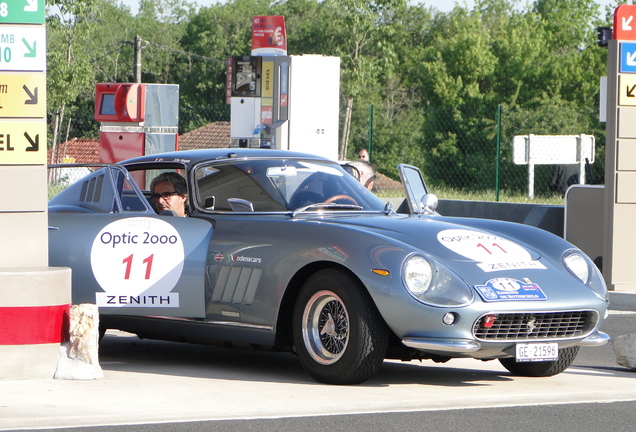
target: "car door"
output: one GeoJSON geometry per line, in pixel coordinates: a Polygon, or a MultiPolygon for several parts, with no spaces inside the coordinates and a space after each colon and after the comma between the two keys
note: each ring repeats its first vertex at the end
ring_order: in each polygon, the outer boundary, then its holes
{"type": "MultiPolygon", "coordinates": [[[[51,266],[72,268],[72,303],[93,303],[99,306],[101,314],[205,318],[205,266],[213,227],[209,222],[199,219],[157,215],[126,170],[120,166],[84,167],[89,173],[74,183],[67,176],[62,177],[69,185],[56,185],[61,191],[49,201],[49,262],[51,266]]],[[[50,178],[61,179],[52,174],[50,178]]]]}

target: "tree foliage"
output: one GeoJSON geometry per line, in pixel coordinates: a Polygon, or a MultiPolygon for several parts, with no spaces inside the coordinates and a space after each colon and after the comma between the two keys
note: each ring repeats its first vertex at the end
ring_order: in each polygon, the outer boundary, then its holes
{"type": "MultiPolygon", "coordinates": [[[[59,112],[61,106],[89,108],[95,82],[124,82],[133,80],[133,41],[136,35],[142,38],[143,82],[180,83],[181,112],[198,112],[206,107],[223,108],[225,95],[225,60],[232,55],[247,55],[250,51],[251,18],[256,15],[285,15],[290,55],[319,54],[341,57],[341,158],[351,158],[372,139],[372,160],[381,172],[396,177],[395,164],[410,163],[423,167],[430,182],[455,187],[479,189],[491,187],[496,154],[497,106],[503,107],[503,143],[520,134],[595,134],[599,144],[603,144],[603,126],[597,119],[599,77],[606,73],[606,51],[596,45],[595,26],[610,25],[612,8],[602,10],[590,0],[531,0],[524,5],[512,0],[477,0],[472,8],[457,5],[450,12],[440,12],[421,3],[396,0],[233,0],[199,8],[184,0],[142,0],[137,14],[114,0],[49,0],[49,112],[59,112]],[[369,137],[371,108],[373,115],[373,136],[369,137]]],[[[184,122],[182,129],[200,126],[210,119],[204,115],[184,122]]],[[[510,147],[502,146],[502,162],[512,164],[510,147]]]]}

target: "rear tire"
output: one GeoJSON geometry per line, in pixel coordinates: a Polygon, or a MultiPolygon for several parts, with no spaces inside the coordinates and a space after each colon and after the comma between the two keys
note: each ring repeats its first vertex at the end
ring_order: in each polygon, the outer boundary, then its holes
{"type": "Polygon", "coordinates": [[[500,363],[509,371],[513,374],[518,376],[539,377],[543,377],[556,375],[567,369],[573,362],[579,351],[580,346],[573,346],[559,349],[559,357],[557,361],[535,362],[516,362],[515,358],[505,358],[499,359],[500,363]]]}
{"type": "Polygon", "coordinates": [[[293,337],[298,358],[306,372],[317,381],[330,384],[356,384],[365,381],[375,374],[383,362],[387,349],[389,338],[389,330],[366,291],[359,283],[344,272],[336,269],[326,269],[318,272],[309,278],[302,288],[294,308],[293,325],[293,337]]]}

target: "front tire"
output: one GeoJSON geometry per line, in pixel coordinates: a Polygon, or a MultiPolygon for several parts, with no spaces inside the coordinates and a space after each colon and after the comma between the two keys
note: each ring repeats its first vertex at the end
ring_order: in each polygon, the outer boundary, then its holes
{"type": "Polygon", "coordinates": [[[517,363],[515,358],[505,358],[499,359],[500,363],[509,371],[513,374],[518,376],[539,377],[543,377],[556,375],[567,369],[573,362],[579,350],[580,346],[573,346],[559,349],[559,357],[556,361],[536,362],[525,362],[517,363]]]}
{"type": "Polygon", "coordinates": [[[385,358],[389,337],[389,330],[366,291],[359,283],[342,271],[335,269],[326,269],[318,272],[309,278],[302,288],[294,308],[293,323],[293,336],[298,358],[306,372],[317,381],[330,384],[356,384],[365,381],[377,372],[385,358]]]}

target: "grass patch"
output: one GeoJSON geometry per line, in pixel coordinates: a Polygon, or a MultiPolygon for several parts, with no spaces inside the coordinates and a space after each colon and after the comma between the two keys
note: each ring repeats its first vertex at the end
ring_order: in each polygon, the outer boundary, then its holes
{"type": "MultiPolygon", "coordinates": [[[[479,201],[495,202],[495,190],[475,191],[460,190],[444,187],[439,187],[429,186],[431,192],[436,195],[439,199],[479,201]]],[[[532,200],[525,194],[500,191],[499,196],[499,202],[525,203],[534,204],[557,205],[564,205],[564,198],[559,194],[536,194],[532,200]]],[[[381,198],[404,198],[405,195],[402,189],[385,189],[383,190],[375,190],[374,193],[381,198]]]]}
{"type": "MultiPolygon", "coordinates": [[[[457,190],[449,188],[431,188],[433,193],[440,199],[466,200],[475,201],[495,201],[496,196],[494,190],[480,191],[473,191],[457,190]]],[[[499,202],[529,203],[533,204],[564,205],[564,198],[559,194],[546,194],[540,195],[536,193],[533,199],[528,198],[527,194],[514,193],[510,193],[506,191],[500,191],[499,196],[499,202]]]]}

